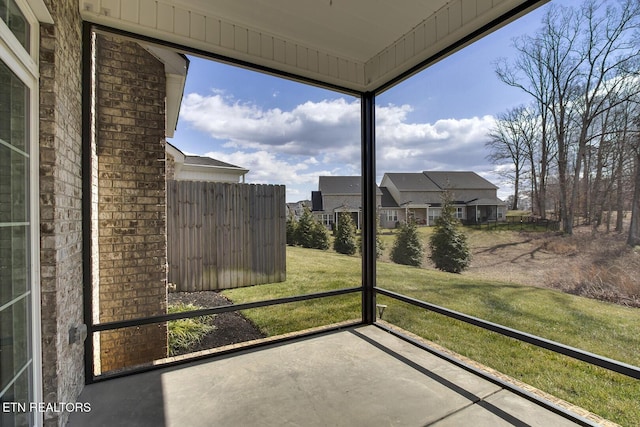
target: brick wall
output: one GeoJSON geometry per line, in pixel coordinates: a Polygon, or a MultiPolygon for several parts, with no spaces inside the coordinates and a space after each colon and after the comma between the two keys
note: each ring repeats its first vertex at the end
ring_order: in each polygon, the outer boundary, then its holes
{"type": "MultiPolygon", "coordinates": [[[[99,308],[99,317],[101,322],[131,319],[166,313],[166,207],[164,122],[166,82],[163,64],[136,43],[125,41],[109,36],[100,35],[97,39],[96,67],[97,83],[97,123],[98,196],[99,308]]],[[[167,334],[166,323],[100,333],[101,371],[103,372],[150,361],[167,356],[167,334]]]]}
{"type": "Polygon", "coordinates": [[[174,180],[175,178],[175,160],[173,156],[169,154],[166,154],[166,180],[174,180]]]}
{"type": "MultiPolygon", "coordinates": [[[[56,24],[41,26],[40,55],[40,160],[41,305],[43,394],[45,402],[74,402],[84,385],[84,348],[82,343],[69,344],[68,334],[69,328],[83,323],[82,251],[81,172],[82,131],[81,112],[81,24],[77,0],[44,0],[56,24]]],[[[46,413],[45,426],[65,425],[68,414],[46,413]]]]}

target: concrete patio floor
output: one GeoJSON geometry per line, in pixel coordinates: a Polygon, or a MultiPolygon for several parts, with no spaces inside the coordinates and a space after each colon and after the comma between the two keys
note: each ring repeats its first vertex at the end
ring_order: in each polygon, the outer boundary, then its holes
{"type": "Polygon", "coordinates": [[[223,426],[456,426],[472,425],[476,427],[509,425],[530,426],[569,426],[575,423],[507,390],[404,341],[375,326],[359,326],[234,354],[96,383],[86,386],[78,401],[91,403],[91,412],[71,414],[68,427],[103,426],[173,426],[178,427],[223,426]]]}

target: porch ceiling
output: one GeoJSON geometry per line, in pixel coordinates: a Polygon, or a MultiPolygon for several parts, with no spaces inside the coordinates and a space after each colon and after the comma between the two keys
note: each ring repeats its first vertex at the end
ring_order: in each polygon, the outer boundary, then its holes
{"type": "Polygon", "coordinates": [[[278,72],[355,92],[375,91],[400,77],[409,74],[425,61],[459,43],[502,16],[516,12],[505,23],[548,0],[404,0],[400,2],[389,0],[255,0],[249,1],[227,0],[78,0],[83,20],[186,46],[278,72]]]}

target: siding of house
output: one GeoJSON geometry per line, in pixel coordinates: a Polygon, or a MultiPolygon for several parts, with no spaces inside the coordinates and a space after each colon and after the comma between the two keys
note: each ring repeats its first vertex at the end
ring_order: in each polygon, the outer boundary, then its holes
{"type": "MultiPolygon", "coordinates": [[[[165,159],[165,103],[166,89],[164,65],[138,44],[109,36],[98,35],[96,48],[97,108],[98,215],[99,219],[98,236],[99,272],[99,287],[93,291],[99,294],[99,322],[119,321],[164,314],[167,306],[166,205],[165,159]]],[[[100,373],[167,357],[167,323],[161,323],[100,333],[100,373]]]]}
{"type": "Polygon", "coordinates": [[[337,209],[352,210],[359,210],[362,204],[360,195],[340,195],[324,194],[323,192],[323,208],[325,212],[333,212],[337,209]]]}
{"type": "MultiPolygon", "coordinates": [[[[55,24],[41,24],[40,49],[40,154],[40,253],[42,356],[43,395],[45,402],[74,402],[84,386],[84,348],[82,342],[69,344],[69,326],[83,324],[82,255],[82,172],[81,71],[81,24],[77,0],[44,0],[55,24]]],[[[44,426],[64,426],[69,415],[50,412],[44,415],[44,426]]]]}
{"type": "Polygon", "coordinates": [[[488,198],[496,198],[496,189],[451,189],[452,199],[462,201],[468,202],[475,199],[488,198]]]}
{"type": "MultiPolygon", "coordinates": [[[[322,196],[323,202],[323,211],[315,213],[317,218],[321,220],[320,214],[331,215],[331,222],[335,222],[335,211],[342,211],[361,212],[361,195],[325,195],[323,192],[322,196]]],[[[354,221],[359,227],[363,219],[359,212],[357,222],[354,217],[354,221]]],[[[381,195],[376,195],[376,206],[380,206],[381,202],[381,195]]]]}
{"type": "Polygon", "coordinates": [[[177,177],[176,175],[176,179],[183,181],[194,181],[217,182],[223,182],[238,183],[241,178],[241,174],[235,173],[226,173],[218,171],[213,171],[187,170],[186,171],[184,166],[177,177]]]}

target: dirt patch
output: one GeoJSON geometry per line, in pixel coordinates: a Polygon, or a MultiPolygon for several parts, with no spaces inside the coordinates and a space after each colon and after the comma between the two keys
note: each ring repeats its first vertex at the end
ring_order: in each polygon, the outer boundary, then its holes
{"type": "MultiPolygon", "coordinates": [[[[200,343],[178,354],[183,354],[262,338],[266,337],[254,324],[240,314],[235,312],[229,312],[215,315],[210,323],[216,328],[211,332],[204,336],[200,343]]],[[[214,291],[199,291],[197,292],[170,292],[168,295],[168,304],[172,305],[181,303],[186,304],[192,304],[199,307],[208,308],[226,305],[230,305],[232,302],[221,294],[214,291]]]]}
{"type": "Polygon", "coordinates": [[[472,264],[463,274],[467,276],[518,283],[533,286],[551,288],[574,294],[628,306],[640,307],[640,252],[626,245],[626,236],[618,233],[591,233],[590,227],[577,228],[572,236],[564,236],[554,233],[517,232],[505,234],[494,234],[496,241],[492,243],[471,244],[472,250],[472,264]]]}

